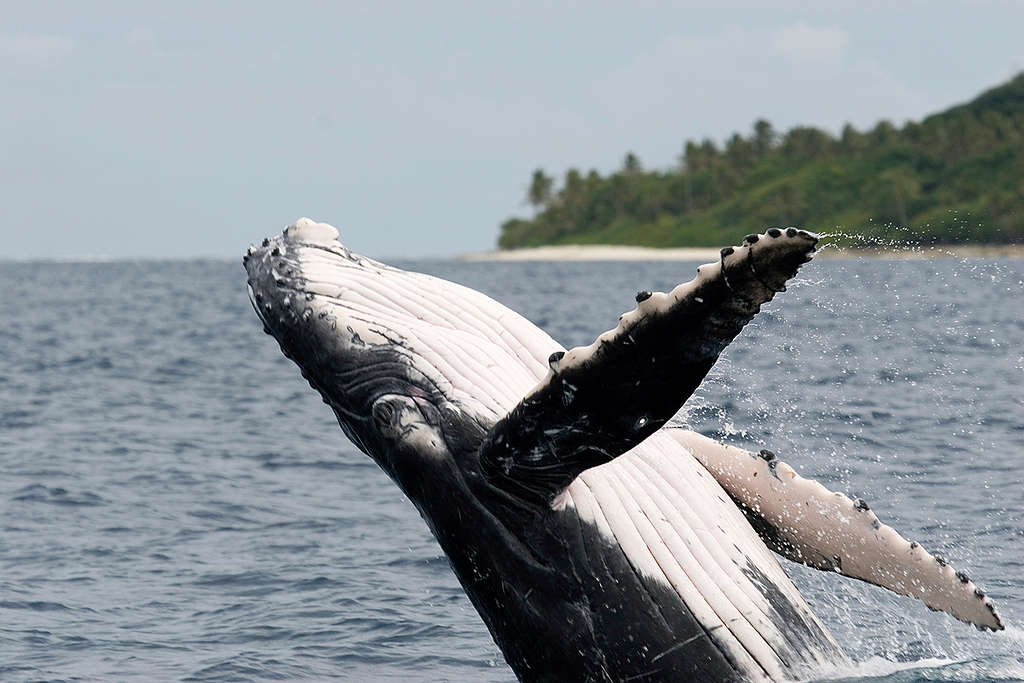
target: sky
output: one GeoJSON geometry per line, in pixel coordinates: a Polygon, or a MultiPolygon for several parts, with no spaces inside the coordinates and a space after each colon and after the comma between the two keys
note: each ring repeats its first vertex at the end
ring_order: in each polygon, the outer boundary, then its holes
{"type": "Polygon", "coordinates": [[[865,129],[884,117],[900,125],[966,100],[1024,70],[1024,1],[706,2],[330,2],[0,2],[0,259],[73,258],[236,258],[248,245],[304,216],[334,224],[349,248],[378,258],[446,256],[494,248],[502,221],[531,213],[524,199],[530,173],[539,166],[560,178],[568,167],[613,172],[630,150],[649,168],[672,168],[686,139],[724,139],[764,116],[782,131],[800,123],[838,131],[846,121],[865,129]]]}

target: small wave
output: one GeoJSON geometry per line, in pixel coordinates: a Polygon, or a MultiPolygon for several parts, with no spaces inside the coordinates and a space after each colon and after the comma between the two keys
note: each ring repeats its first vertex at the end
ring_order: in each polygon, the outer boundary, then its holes
{"type": "Polygon", "coordinates": [[[69,611],[73,609],[59,602],[41,601],[0,601],[0,609],[19,609],[35,611],[69,611]]]}
{"type": "Polygon", "coordinates": [[[37,425],[38,421],[34,412],[20,409],[14,409],[0,412],[0,429],[8,430],[29,428],[37,425]]]}
{"type": "Polygon", "coordinates": [[[326,589],[345,588],[346,582],[333,579],[323,576],[317,576],[316,578],[304,579],[293,582],[290,586],[291,590],[295,592],[312,591],[326,589]]]}
{"type": "Polygon", "coordinates": [[[180,357],[165,363],[155,369],[156,383],[164,383],[181,378],[190,377],[196,375],[203,367],[201,363],[190,357],[180,357]]]}
{"type": "Polygon", "coordinates": [[[876,656],[850,666],[844,667],[826,668],[815,673],[813,681],[847,681],[861,683],[916,683],[920,681],[958,683],[972,682],[983,683],[1007,682],[1024,680],[1024,660],[1003,656],[994,658],[955,660],[940,658],[927,658],[915,661],[899,662],[876,656]]]}
{"type": "Polygon", "coordinates": [[[311,673],[308,669],[271,657],[262,658],[254,654],[243,653],[239,656],[235,656],[207,665],[181,680],[188,681],[226,681],[249,680],[284,680],[309,679],[311,673]]]}
{"type": "Polygon", "coordinates": [[[916,661],[902,662],[889,660],[879,656],[873,656],[866,660],[846,666],[825,667],[816,672],[814,679],[805,679],[811,681],[833,681],[883,679],[898,674],[910,671],[922,671],[939,668],[956,663],[952,660],[939,658],[929,658],[916,661]]]}
{"type": "Polygon", "coordinates": [[[16,491],[13,500],[21,502],[40,502],[58,505],[77,506],[98,506],[107,503],[102,497],[89,491],[71,492],[62,487],[50,487],[40,484],[31,484],[16,491]]]}
{"type": "Polygon", "coordinates": [[[264,586],[279,583],[279,579],[271,574],[257,571],[248,571],[248,572],[217,574],[207,574],[194,581],[192,585],[212,587],[219,586],[242,587],[264,586]]]}
{"type": "Polygon", "coordinates": [[[422,568],[423,567],[434,567],[444,569],[448,568],[448,561],[445,556],[439,555],[427,558],[422,557],[422,555],[418,554],[413,556],[409,555],[402,555],[382,563],[386,566],[391,568],[412,567],[422,568]]]}
{"type": "Polygon", "coordinates": [[[274,470],[288,468],[300,468],[330,470],[347,470],[352,468],[351,464],[339,459],[340,460],[294,461],[276,460],[263,462],[261,466],[265,469],[274,470]]]}
{"type": "Polygon", "coordinates": [[[109,369],[113,367],[113,363],[109,357],[104,355],[84,354],[76,354],[62,361],[58,366],[73,368],[77,370],[90,369],[109,369]]]}

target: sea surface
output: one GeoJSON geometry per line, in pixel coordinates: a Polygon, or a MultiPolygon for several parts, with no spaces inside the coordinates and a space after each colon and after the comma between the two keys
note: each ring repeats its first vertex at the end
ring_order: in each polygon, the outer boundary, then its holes
{"type": "MultiPolygon", "coordinates": [[[[346,440],[333,418],[251,312],[240,262],[120,262],[116,263],[0,263],[0,681],[58,680],[189,681],[324,680],[512,681],[510,672],[421,519],[386,476],[346,440]]],[[[868,501],[883,521],[964,569],[993,597],[1008,627],[1001,634],[982,633],[916,601],[849,579],[784,563],[811,604],[858,664],[849,670],[820,672],[822,678],[864,681],[1011,681],[1024,676],[1024,260],[950,258],[907,261],[818,259],[739,336],[683,412],[694,429],[751,448],[769,447],[805,475],[868,501]]],[[[479,288],[524,314],[568,346],[588,343],[632,306],[636,289],[667,289],[693,275],[693,263],[467,263],[438,261],[403,264],[479,288]]]]}

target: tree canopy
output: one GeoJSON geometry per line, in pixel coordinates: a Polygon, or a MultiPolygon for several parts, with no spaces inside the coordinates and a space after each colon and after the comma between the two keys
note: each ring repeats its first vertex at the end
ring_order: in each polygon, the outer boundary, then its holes
{"type": "Polygon", "coordinates": [[[626,152],[621,169],[606,176],[570,169],[556,190],[553,179],[537,168],[530,185],[529,200],[539,210],[532,219],[511,218],[503,224],[499,244],[502,248],[572,243],[636,244],[654,246],[711,246],[728,243],[741,234],[775,226],[794,225],[817,231],[855,233],[869,237],[905,239],[908,235],[934,243],[1024,243],[1024,72],[1007,83],[985,92],[970,102],[899,128],[885,119],[863,133],[847,123],[838,137],[812,126],[798,126],[780,135],[766,119],[756,119],[748,136],[735,133],[720,148],[713,140],[685,140],[677,168],[645,171],[634,152],[626,152]]]}
{"type": "Polygon", "coordinates": [[[553,179],[545,174],[543,169],[538,168],[533,173],[527,193],[527,198],[530,204],[536,207],[542,207],[552,199],[553,179]]]}

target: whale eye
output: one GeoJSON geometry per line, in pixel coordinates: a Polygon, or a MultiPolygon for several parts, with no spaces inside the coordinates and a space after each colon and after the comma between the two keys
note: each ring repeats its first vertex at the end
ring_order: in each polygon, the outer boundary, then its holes
{"type": "Polygon", "coordinates": [[[378,401],[373,405],[372,412],[375,421],[378,427],[382,429],[393,424],[395,415],[395,409],[391,402],[386,401],[378,401]]]}

